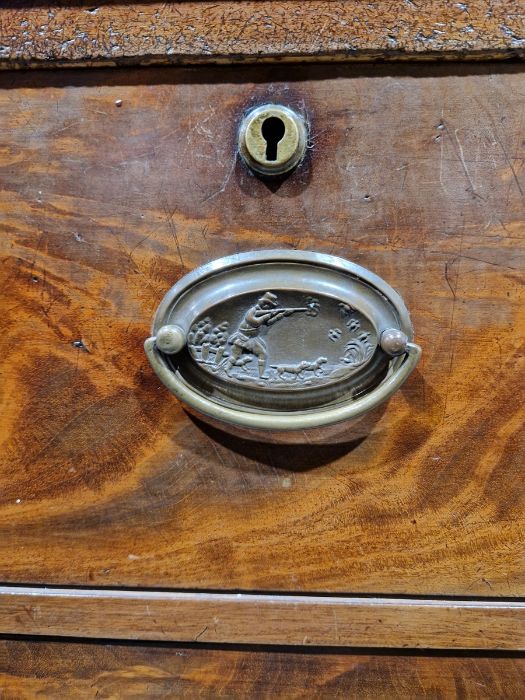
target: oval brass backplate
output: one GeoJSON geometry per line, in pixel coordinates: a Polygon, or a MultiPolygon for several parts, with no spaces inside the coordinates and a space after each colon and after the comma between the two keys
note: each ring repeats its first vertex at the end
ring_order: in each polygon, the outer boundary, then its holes
{"type": "Polygon", "coordinates": [[[387,283],[366,269],[337,257],[317,253],[275,250],[244,253],[213,261],[185,276],[167,293],[155,316],[152,336],[144,343],[148,358],[162,382],[193,411],[223,423],[259,430],[302,430],[324,426],[360,416],[388,398],[405,380],[419,359],[420,348],[412,342],[412,326],[402,299],[387,283]]]}
{"type": "Polygon", "coordinates": [[[296,167],[303,158],[307,144],[307,129],[305,120],[302,116],[290,108],[282,105],[272,104],[265,104],[250,111],[242,120],[239,131],[239,151],[246,164],[254,171],[264,176],[283,175],[296,167]]]}

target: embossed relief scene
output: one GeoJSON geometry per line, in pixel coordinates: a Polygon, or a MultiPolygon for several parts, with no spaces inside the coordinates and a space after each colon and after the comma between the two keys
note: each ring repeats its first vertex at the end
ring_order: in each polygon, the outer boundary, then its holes
{"type": "Polygon", "coordinates": [[[377,334],[372,324],[363,314],[337,299],[321,296],[314,297],[301,291],[269,291],[247,295],[230,303],[226,301],[210,309],[193,324],[188,335],[188,345],[192,358],[205,370],[218,377],[245,384],[291,391],[338,381],[350,376],[369,362],[377,346],[377,334]]]}

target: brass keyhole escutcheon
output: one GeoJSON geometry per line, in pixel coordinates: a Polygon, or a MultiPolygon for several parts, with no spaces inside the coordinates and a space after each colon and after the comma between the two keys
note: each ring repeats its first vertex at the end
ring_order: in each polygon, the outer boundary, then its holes
{"type": "Polygon", "coordinates": [[[287,173],[297,166],[303,158],[307,144],[307,128],[305,118],[287,106],[273,104],[265,104],[251,110],[242,120],[239,131],[239,151],[246,164],[254,171],[265,176],[280,175],[287,173]]]}

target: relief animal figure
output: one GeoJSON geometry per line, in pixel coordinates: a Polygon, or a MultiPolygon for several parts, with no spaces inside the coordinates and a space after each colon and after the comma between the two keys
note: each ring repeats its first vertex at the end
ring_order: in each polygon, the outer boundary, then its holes
{"type": "Polygon", "coordinates": [[[288,380],[293,381],[297,379],[303,379],[306,372],[313,372],[314,376],[319,377],[325,373],[322,365],[328,362],[327,357],[320,357],[313,361],[302,361],[296,365],[271,365],[272,368],[275,369],[280,379],[285,379],[288,374],[288,380]]]}

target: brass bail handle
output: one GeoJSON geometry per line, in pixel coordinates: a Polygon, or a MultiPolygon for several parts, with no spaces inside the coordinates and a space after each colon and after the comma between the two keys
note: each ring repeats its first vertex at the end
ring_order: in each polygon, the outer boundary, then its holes
{"type": "Polygon", "coordinates": [[[179,378],[167,364],[162,354],[157,347],[155,337],[150,337],[145,342],[145,351],[151,365],[162,382],[174,395],[204,415],[227,424],[232,424],[247,428],[276,431],[313,429],[348,420],[356,419],[385,402],[404,384],[418,363],[422,352],[420,346],[415,343],[407,343],[403,351],[402,362],[377,388],[341,408],[337,408],[312,414],[273,414],[259,415],[240,411],[213,402],[203,396],[197,395],[183,382],[179,378]]]}
{"type": "Polygon", "coordinates": [[[152,335],[145,342],[145,350],[152,367],[164,385],[188,407],[208,418],[236,426],[259,430],[290,431],[316,428],[357,418],[384,402],[403,384],[419,361],[422,349],[412,340],[413,332],[408,312],[400,296],[381,278],[363,267],[331,255],[301,251],[278,250],[243,253],[214,261],[186,275],[166,295],[155,316],[152,335]]]}

